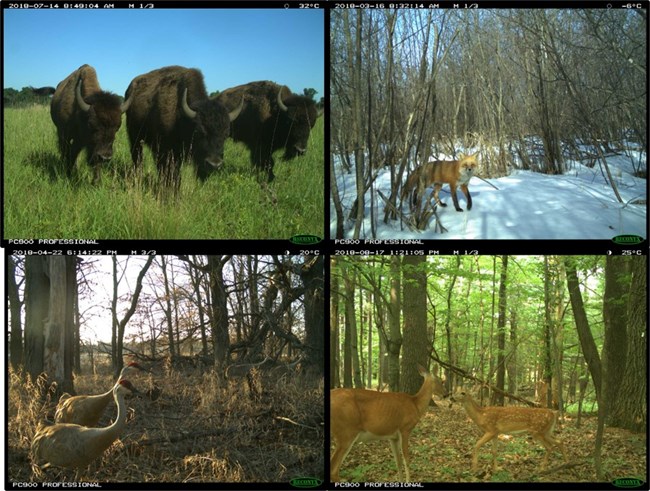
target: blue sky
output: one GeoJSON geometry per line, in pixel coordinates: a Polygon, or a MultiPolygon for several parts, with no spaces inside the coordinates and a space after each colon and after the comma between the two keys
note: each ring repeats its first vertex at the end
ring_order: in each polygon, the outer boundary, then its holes
{"type": "Polygon", "coordinates": [[[123,95],[130,81],[136,76],[164,66],[175,65],[198,68],[203,72],[208,93],[253,81],[269,80],[289,86],[296,93],[301,93],[305,87],[317,89],[316,100],[324,95],[324,10],[272,9],[255,9],[63,10],[16,10],[4,9],[4,88],[54,86],[85,62],[96,69],[102,89],[123,95]]]}

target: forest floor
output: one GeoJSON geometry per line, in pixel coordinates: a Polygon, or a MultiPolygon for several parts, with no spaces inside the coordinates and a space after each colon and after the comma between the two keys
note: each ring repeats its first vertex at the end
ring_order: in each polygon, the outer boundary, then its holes
{"type": "MultiPolygon", "coordinates": [[[[541,444],[528,435],[499,436],[496,471],[491,470],[492,449],[493,441],[486,444],[479,450],[479,470],[476,475],[471,472],[472,449],[482,433],[460,404],[443,401],[436,407],[431,407],[412,432],[409,441],[411,461],[410,472],[412,481],[442,483],[494,482],[515,483],[560,483],[597,482],[593,456],[597,421],[596,417],[582,417],[581,428],[576,428],[576,418],[567,416],[555,430],[555,436],[564,442],[569,461],[565,464],[560,452],[553,452],[549,459],[549,465],[546,471],[540,470],[545,450],[541,444]]],[[[637,478],[645,481],[647,462],[646,435],[615,428],[606,428],[603,440],[602,457],[607,483],[619,478],[637,478]]],[[[393,457],[387,440],[355,444],[343,463],[340,474],[342,480],[368,482],[399,481],[393,457]]]]}
{"type": "MultiPolygon", "coordinates": [[[[178,483],[233,482],[287,482],[295,478],[324,478],[323,379],[300,374],[273,380],[259,376],[256,381],[263,389],[259,399],[252,396],[244,379],[237,383],[224,381],[210,372],[206,373],[172,371],[171,373],[128,377],[140,392],[146,392],[156,385],[162,392],[153,396],[127,398],[128,415],[127,424],[120,438],[105,452],[103,457],[79,474],[79,480],[97,482],[167,482],[178,483]]],[[[40,395],[43,391],[10,372],[8,419],[8,457],[7,480],[11,482],[72,482],[75,477],[75,471],[50,468],[34,474],[28,452],[38,424],[46,418],[53,422],[54,404],[43,403],[40,395]]],[[[112,378],[107,373],[103,375],[83,375],[74,377],[77,394],[97,394],[110,390],[112,378]]],[[[116,413],[116,404],[110,403],[99,426],[109,425],[116,413]]]]}

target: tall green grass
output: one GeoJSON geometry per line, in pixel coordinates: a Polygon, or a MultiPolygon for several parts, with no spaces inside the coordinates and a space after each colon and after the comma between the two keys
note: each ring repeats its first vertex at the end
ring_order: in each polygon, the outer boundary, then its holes
{"type": "Polygon", "coordinates": [[[30,108],[5,110],[4,133],[4,234],[7,239],[30,238],[140,239],[286,239],[296,234],[314,234],[324,237],[324,144],[323,121],[321,117],[312,132],[307,154],[288,162],[281,161],[281,151],[276,152],[275,181],[268,185],[251,167],[248,150],[241,144],[227,140],[223,168],[203,183],[196,179],[192,162],[183,163],[180,193],[175,197],[161,195],[157,182],[157,173],[151,154],[145,150],[144,175],[136,179],[133,173],[124,120],[115,142],[113,160],[102,168],[101,182],[95,185],[83,151],[77,160],[75,175],[71,178],[65,177],[56,142],[56,131],[46,106],[35,106],[30,108]]]}

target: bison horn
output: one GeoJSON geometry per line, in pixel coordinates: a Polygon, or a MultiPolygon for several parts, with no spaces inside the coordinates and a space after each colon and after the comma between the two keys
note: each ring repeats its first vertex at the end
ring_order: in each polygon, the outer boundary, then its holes
{"type": "Polygon", "coordinates": [[[197,112],[191,109],[188,104],[187,101],[187,88],[185,88],[183,93],[182,102],[182,107],[185,114],[191,119],[195,119],[197,115],[197,112]]]}
{"type": "Polygon", "coordinates": [[[82,111],[87,112],[89,111],[91,106],[84,100],[81,94],[81,86],[82,82],[81,77],[78,81],[76,88],[76,100],[78,104],[82,111]]]}
{"type": "Polygon", "coordinates": [[[130,106],[134,98],[134,96],[135,95],[131,94],[126,101],[125,101],[121,104],[120,109],[122,113],[126,112],[130,106]]]}
{"type": "Polygon", "coordinates": [[[238,117],[244,106],[244,96],[242,96],[242,99],[240,105],[234,110],[229,113],[229,119],[231,122],[235,120],[238,117]]]}
{"type": "Polygon", "coordinates": [[[277,100],[278,105],[280,109],[284,112],[286,112],[288,111],[288,107],[283,103],[282,98],[282,91],[283,87],[281,87],[278,93],[277,100]]]}

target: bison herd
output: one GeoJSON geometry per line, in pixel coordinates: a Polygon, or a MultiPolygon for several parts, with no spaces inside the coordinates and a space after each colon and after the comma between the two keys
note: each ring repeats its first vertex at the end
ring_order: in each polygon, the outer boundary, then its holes
{"type": "Polygon", "coordinates": [[[143,143],[152,151],[161,183],[177,190],[180,185],[180,167],[183,159],[191,157],[198,179],[203,180],[223,165],[224,143],[229,136],[243,143],[250,151],[252,164],[265,173],[268,181],[274,180],[272,152],[284,148],[284,159],[288,160],[305,153],[310,132],[321,113],[310,98],[293,94],[288,88],[268,81],[253,82],[225,90],[216,97],[209,99],[201,71],[196,69],[173,66],[158,69],[134,78],[127,88],[124,103],[117,95],[101,90],[95,70],[90,65],[83,65],[57,85],[51,103],[51,117],[57,129],[59,148],[69,176],[81,149],[87,148],[88,162],[94,171],[94,179],[98,180],[101,164],[112,157],[113,142],[121,124],[121,114],[126,112],[126,121],[132,159],[136,172],[142,168],[143,143]]]}

